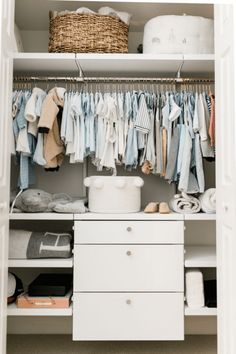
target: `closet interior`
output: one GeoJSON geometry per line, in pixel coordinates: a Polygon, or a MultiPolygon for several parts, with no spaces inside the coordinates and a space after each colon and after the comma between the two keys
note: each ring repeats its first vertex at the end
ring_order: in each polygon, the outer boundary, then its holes
{"type": "MultiPolygon", "coordinates": [[[[8,305],[8,333],[24,334],[35,333],[71,333],[74,340],[183,340],[185,334],[216,334],[217,307],[211,306],[188,307],[184,299],[186,293],[185,272],[196,269],[195,282],[201,273],[205,282],[216,280],[216,214],[196,213],[145,214],[141,213],[126,214],[92,213],[63,213],[50,212],[46,213],[10,213],[10,229],[36,232],[73,233],[73,252],[71,257],[63,259],[9,259],[9,270],[21,279],[25,289],[41,273],[68,273],[73,275],[73,300],[69,308],[18,308],[15,303],[8,305]],[[150,268],[149,257],[156,269],[166,269],[163,275],[157,274],[150,268]],[[142,318],[151,325],[146,330],[138,324],[142,318]],[[130,261],[136,254],[138,258],[129,270],[130,261]],[[129,313],[134,310],[131,320],[129,313]],[[152,238],[157,232],[158,238],[152,238]],[[149,275],[146,280],[145,270],[149,275]]],[[[182,15],[201,16],[214,19],[214,6],[201,4],[177,4],[140,1],[133,2],[123,1],[57,1],[15,0],[15,19],[22,41],[21,51],[13,52],[14,74],[14,92],[32,93],[35,87],[47,92],[51,89],[64,88],[69,97],[92,97],[96,109],[96,93],[105,100],[106,96],[113,97],[120,94],[126,104],[138,113],[139,107],[135,105],[142,96],[151,104],[155,106],[170,93],[184,106],[184,92],[214,92],[214,54],[139,54],[137,49],[143,40],[144,25],[153,17],[163,15],[182,15]],[[87,7],[96,12],[101,6],[108,6],[132,14],[130,26],[128,54],[62,53],[48,53],[48,37],[49,11],[75,10],[80,7],[87,7]]],[[[117,164],[111,161],[99,166],[95,164],[90,140],[90,152],[83,158],[66,155],[58,171],[52,172],[37,164],[33,166],[35,173],[35,182],[32,187],[52,194],[65,193],[73,198],[87,198],[87,193],[83,180],[90,176],[140,176],[144,182],[141,193],[142,211],[150,201],[169,202],[177,192],[179,182],[173,170],[169,179],[162,178],[155,170],[148,174],[142,173],[142,158],[137,149],[123,159],[130,162],[117,164]]],[[[203,190],[197,189],[196,193],[215,187],[215,158],[218,152],[211,148],[212,158],[203,159],[204,181],[203,190]]],[[[11,164],[11,189],[19,191],[18,187],[27,188],[22,181],[20,168],[13,154],[11,164]]],[[[187,193],[188,185],[181,189],[187,193]]],[[[156,145],[149,148],[155,150],[156,145]]]]}

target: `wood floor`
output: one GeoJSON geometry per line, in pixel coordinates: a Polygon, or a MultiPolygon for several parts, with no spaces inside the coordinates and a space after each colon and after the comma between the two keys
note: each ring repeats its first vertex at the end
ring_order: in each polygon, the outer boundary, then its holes
{"type": "Polygon", "coordinates": [[[67,335],[8,335],[8,345],[7,354],[217,354],[216,343],[216,336],[187,336],[184,342],[72,342],[71,336],[67,335]]]}

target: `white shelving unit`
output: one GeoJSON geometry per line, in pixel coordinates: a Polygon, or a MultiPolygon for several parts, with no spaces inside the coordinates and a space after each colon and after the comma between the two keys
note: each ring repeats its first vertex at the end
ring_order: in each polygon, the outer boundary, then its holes
{"type": "Polygon", "coordinates": [[[216,261],[216,248],[213,246],[192,246],[190,247],[185,247],[185,267],[190,268],[198,267],[201,268],[215,268],[217,264],[216,261]]]}
{"type": "Polygon", "coordinates": [[[17,307],[15,303],[13,304],[8,305],[8,312],[7,310],[8,316],[72,316],[72,305],[68,308],[49,309],[43,308],[43,309],[19,308],[17,307]]]}
{"type": "Polygon", "coordinates": [[[187,306],[185,306],[185,316],[217,316],[217,309],[215,308],[210,308],[206,307],[195,309],[190,308],[187,306]]]}
{"type": "MultiPolygon", "coordinates": [[[[186,14],[214,18],[214,7],[207,4],[191,4],[181,3],[177,4],[170,0],[167,4],[165,0],[150,0],[146,3],[142,0],[110,0],[104,4],[104,0],[95,0],[80,1],[78,7],[78,1],[44,0],[43,3],[37,0],[23,0],[15,2],[15,21],[21,31],[25,53],[13,53],[14,75],[43,76],[79,76],[78,63],[81,67],[85,76],[150,77],[175,77],[179,68],[182,63],[181,77],[214,77],[214,55],[160,55],[136,54],[137,44],[142,43],[143,28],[145,23],[152,17],[168,14],[179,15],[186,14]],[[48,16],[49,10],[74,10],[81,6],[89,7],[96,12],[103,5],[116,8],[121,11],[126,11],[132,14],[129,37],[129,42],[132,42],[131,54],[81,54],[47,53],[48,33],[49,20],[48,16]]],[[[72,214],[40,213],[34,214],[20,213],[18,214],[10,214],[10,221],[18,220],[34,222],[49,221],[70,221],[72,225],[73,220],[130,220],[153,220],[165,221],[169,220],[190,221],[214,221],[217,216],[206,214],[195,214],[187,215],[174,213],[163,215],[158,213],[152,214],[139,213],[114,215],[110,214],[72,214]]],[[[216,257],[214,247],[203,247],[186,247],[185,267],[216,267],[216,257]]],[[[73,268],[73,259],[59,260],[53,259],[41,260],[9,260],[9,268],[29,268],[22,270],[27,274],[36,270],[32,268],[73,268]]],[[[72,306],[68,309],[18,309],[15,304],[8,306],[8,316],[72,316],[72,306]]],[[[185,316],[211,316],[216,315],[216,309],[205,308],[197,310],[185,308],[185,316]]],[[[10,321],[16,321],[13,317],[10,321]]],[[[43,82],[45,88],[47,84],[43,82]]]]}
{"type": "Polygon", "coordinates": [[[8,267],[11,268],[72,268],[73,266],[73,258],[64,259],[60,258],[62,259],[12,259],[8,261],[8,267]]]}

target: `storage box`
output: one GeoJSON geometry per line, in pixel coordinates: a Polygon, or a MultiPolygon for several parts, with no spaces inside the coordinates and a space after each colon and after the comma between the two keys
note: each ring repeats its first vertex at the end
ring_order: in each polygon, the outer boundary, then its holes
{"type": "Polygon", "coordinates": [[[190,16],[182,15],[184,16],[167,15],[165,16],[159,16],[152,19],[147,22],[144,29],[143,46],[143,53],[156,54],[214,54],[214,21],[211,19],[195,16],[190,16]]]}
{"type": "Polygon", "coordinates": [[[84,185],[89,188],[89,194],[88,199],[90,212],[99,213],[132,213],[139,212],[141,207],[141,188],[144,183],[141,177],[108,176],[93,176],[85,178],[84,185]]]}
{"type": "Polygon", "coordinates": [[[44,273],[46,274],[41,274],[30,284],[28,288],[28,292],[29,296],[65,296],[65,294],[69,291],[72,286],[72,274],[59,274],[51,273],[53,274],[44,273]]]}
{"type": "Polygon", "coordinates": [[[128,53],[128,25],[116,17],[96,14],[88,14],[70,13],[54,17],[52,12],[50,12],[50,22],[49,31],[50,35],[49,40],[49,52],[59,52],[66,53],[64,52],[77,53],[128,53]]]}
{"type": "Polygon", "coordinates": [[[16,303],[17,303],[17,307],[22,308],[69,308],[71,303],[72,294],[72,290],[65,295],[66,296],[58,297],[37,297],[39,296],[34,297],[30,296],[26,293],[24,293],[18,296],[16,303]]]}

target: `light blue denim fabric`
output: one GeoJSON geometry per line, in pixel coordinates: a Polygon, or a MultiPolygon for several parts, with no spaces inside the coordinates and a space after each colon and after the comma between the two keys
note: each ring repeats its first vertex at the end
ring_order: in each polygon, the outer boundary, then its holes
{"type": "Polygon", "coordinates": [[[198,183],[199,189],[199,193],[203,193],[205,190],[205,182],[204,173],[202,156],[200,142],[200,137],[198,133],[196,134],[195,135],[195,152],[196,170],[196,176],[198,183]]]}
{"type": "Polygon", "coordinates": [[[193,125],[192,117],[190,107],[189,100],[189,96],[185,91],[184,97],[183,95],[184,105],[184,121],[186,126],[187,124],[189,131],[190,135],[192,139],[194,138],[193,125]]]}
{"type": "Polygon", "coordinates": [[[46,160],[45,160],[43,155],[44,147],[44,138],[43,133],[38,133],[37,138],[37,143],[35,151],[33,157],[33,161],[39,165],[44,166],[46,165],[46,160]]]}
{"type": "Polygon", "coordinates": [[[43,102],[46,97],[47,93],[46,95],[46,92],[41,92],[41,94],[38,94],[36,101],[35,110],[36,116],[39,117],[41,116],[43,102]]]}
{"type": "Polygon", "coordinates": [[[77,142],[77,146],[75,156],[76,156],[75,161],[82,162],[84,161],[84,157],[86,156],[86,144],[85,123],[85,115],[84,113],[87,108],[86,106],[88,103],[88,97],[83,97],[83,93],[79,93],[81,94],[77,95],[77,99],[74,107],[75,113],[76,130],[77,142]],[[85,101],[83,101],[83,98],[85,98],[85,101]]]}
{"type": "MultiPolygon", "coordinates": [[[[28,134],[28,140],[30,152],[30,154],[23,154],[21,151],[20,156],[19,162],[20,166],[18,185],[21,189],[27,189],[30,185],[35,183],[35,175],[33,165],[33,161],[32,157],[35,151],[36,146],[35,142],[35,138],[30,134],[28,134]]],[[[18,129],[20,130],[24,128],[27,128],[27,122],[24,115],[25,110],[25,106],[30,96],[30,92],[26,90],[26,92],[22,94],[20,102],[20,108],[18,113],[15,119],[17,124],[18,129]]]]}

